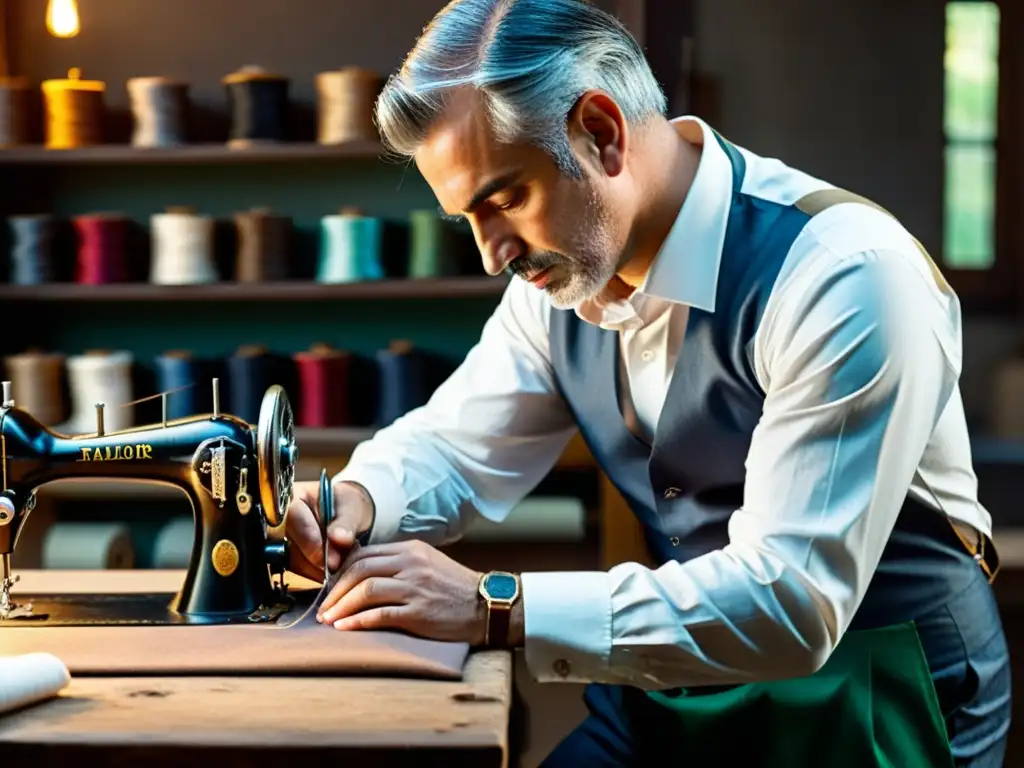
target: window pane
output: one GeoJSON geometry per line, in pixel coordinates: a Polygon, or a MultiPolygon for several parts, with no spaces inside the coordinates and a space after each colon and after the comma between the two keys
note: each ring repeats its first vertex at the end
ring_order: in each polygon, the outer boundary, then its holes
{"type": "Polygon", "coordinates": [[[944,60],[945,74],[945,131],[949,139],[993,140],[996,134],[998,74],[999,7],[993,2],[961,2],[946,2],[946,48],[944,60]]]}
{"type": "Polygon", "coordinates": [[[944,263],[950,267],[984,269],[990,267],[994,261],[995,154],[994,147],[986,145],[954,145],[946,147],[945,162],[944,263]]]}

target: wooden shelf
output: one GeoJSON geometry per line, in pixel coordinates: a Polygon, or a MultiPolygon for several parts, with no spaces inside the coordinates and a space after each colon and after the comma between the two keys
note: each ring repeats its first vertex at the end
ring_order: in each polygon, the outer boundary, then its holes
{"type": "Polygon", "coordinates": [[[63,164],[68,165],[108,164],[225,164],[306,161],[341,159],[371,159],[383,157],[383,146],[373,141],[355,141],[337,145],[323,145],[315,143],[288,143],[258,146],[242,149],[232,149],[223,144],[197,144],[163,148],[138,148],[127,145],[108,144],[67,150],[49,150],[39,144],[0,149],[0,164],[37,165],[63,164]]]}
{"type": "MultiPolygon", "coordinates": [[[[320,465],[344,463],[358,444],[372,437],[375,430],[371,428],[300,428],[296,428],[296,439],[299,450],[299,460],[296,470],[296,480],[303,481],[319,479],[320,465]]],[[[39,489],[39,496],[49,498],[93,500],[124,498],[166,501],[184,497],[178,489],[153,483],[125,480],[87,479],[56,480],[39,489]]],[[[578,432],[570,441],[556,465],[560,470],[593,469],[597,466],[578,432]]]]}
{"type": "Polygon", "coordinates": [[[219,283],[175,286],[133,283],[98,285],[84,285],[69,283],[55,283],[40,285],[0,284],[0,300],[34,302],[132,302],[221,301],[244,302],[359,300],[379,299],[454,298],[497,295],[504,291],[508,283],[507,278],[468,276],[462,277],[419,279],[397,279],[337,284],[322,284],[311,281],[248,283],[223,282],[219,283]]]}

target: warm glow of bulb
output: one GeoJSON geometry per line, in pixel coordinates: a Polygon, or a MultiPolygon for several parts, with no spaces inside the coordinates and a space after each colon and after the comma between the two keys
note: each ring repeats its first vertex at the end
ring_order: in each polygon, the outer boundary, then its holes
{"type": "Polygon", "coordinates": [[[48,0],[46,15],[46,25],[50,33],[56,37],[67,38],[77,35],[79,31],[79,18],[76,0],[48,0]]]}

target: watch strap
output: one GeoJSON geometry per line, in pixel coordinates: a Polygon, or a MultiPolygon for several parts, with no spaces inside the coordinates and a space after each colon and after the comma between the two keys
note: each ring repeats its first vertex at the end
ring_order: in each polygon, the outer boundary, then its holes
{"type": "Polygon", "coordinates": [[[493,601],[487,601],[487,627],[485,645],[491,648],[506,648],[508,643],[511,613],[512,604],[493,601]]]}

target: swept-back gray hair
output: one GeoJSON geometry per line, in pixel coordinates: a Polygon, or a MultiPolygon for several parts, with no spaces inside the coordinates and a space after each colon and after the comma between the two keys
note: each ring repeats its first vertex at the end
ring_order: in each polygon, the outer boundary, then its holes
{"type": "Polygon", "coordinates": [[[583,0],[452,0],[426,27],[400,70],[389,78],[376,103],[375,119],[386,149],[400,156],[411,157],[442,110],[452,89],[467,85],[479,90],[495,133],[500,141],[522,141],[548,152],[563,173],[576,177],[582,172],[568,144],[567,123],[568,112],[587,89],[602,89],[614,99],[630,124],[638,124],[653,115],[666,113],[666,99],[635,39],[615,17],[583,0]]]}

